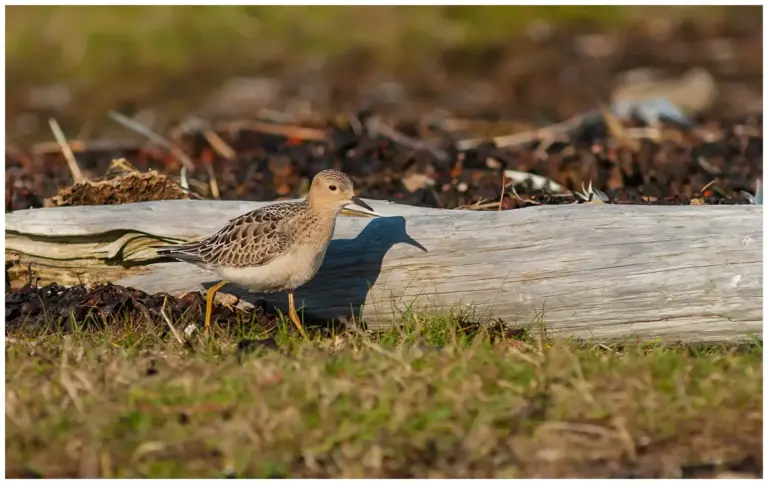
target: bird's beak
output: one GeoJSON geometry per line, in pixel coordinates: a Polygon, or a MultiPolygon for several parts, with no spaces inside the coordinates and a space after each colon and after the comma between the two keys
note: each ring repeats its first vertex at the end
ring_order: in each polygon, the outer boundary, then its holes
{"type": "Polygon", "coordinates": [[[414,239],[412,238],[406,233],[404,236],[403,240],[400,240],[401,243],[404,243],[420,249],[424,252],[428,252],[428,251],[424,246],[414,239]]]}
{"type": "Polygon", "coordinates": [[[367,204],[358,197],[353,195],[348,201],[342,212],[344,215],[353,216],[364,216],[383,217],[383,215],[376,212],[367,204]]]}
{"type": "Polygon", "coordinates": [[[366,209],[372,212],[374,212],[374,211],[369,205],[362,201],[359,197],[355,196],[354,195],[351,199],[352,203],[353,203],[366,209]]]}

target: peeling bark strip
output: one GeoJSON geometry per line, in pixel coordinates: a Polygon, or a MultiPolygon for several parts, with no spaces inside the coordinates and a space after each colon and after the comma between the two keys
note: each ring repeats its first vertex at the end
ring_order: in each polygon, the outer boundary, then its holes
{"type": "MultiPolygon", "coordinates": [[[[735,341],[762,334],[762,206],[665,206],[597,205],[542,206],[501,212],[441,210],[365,200],[385,218],[341,217],[324,263],[316,277],[296,293],[297,304],[305,306],[305,319],[345,318],[364,305],[363,316],[369,327],[380,328],[396,323],[407,308],[435,311],[465,310],[480,318],[497,317],[509,324],[527,325],[541,315],[550,334],[603,340],[661,338],[667,341],[735,341]]],[[[209,234],[234,217],[266,203],[250,202],[178,200],[112,206],[67,207],[20,211],[6,215],[7,249],[30,256],[64,259],[101,259],[103,264],[149,264],[147,272],[114,281],[150,292],[165,291],[173,294],[215,285],[217,276],[184,263],[158,261],[147,243],[152,239],[188,240],[209,234]],[[138,233],[143,242],[122,245],[138,233]]],[[[230,285],[222,290],[253,300],[264,297],[230,285]]],[[[286,301],[283,294],[266,298],[285,311],[286,301]]]]}

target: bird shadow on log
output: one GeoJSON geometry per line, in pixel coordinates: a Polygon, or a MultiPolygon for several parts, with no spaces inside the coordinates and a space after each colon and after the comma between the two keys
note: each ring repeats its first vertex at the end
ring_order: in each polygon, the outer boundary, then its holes
{"type": "MultiPolygon", "coordinates": [[[[371,288],[376,282],[381,274],[383,259],[391,248],[398,244],[406,244],[417,248],[424,252],[428,252],[426,248],[408,234],[406,230],[406,219],[401,216],[373,218],[354,239],[334,239],[330,243],[323,262],[315,277],[295,291],[295,303],[300,316],[307,326],[324,326],[337,321],[344,321],[351,317],[358,318],[371,288]]],[[[252,302],[263,299],[287,316],[288,298],[286,293],[262,294],[228,283],[220,291],[252,302]]],[[[206,290],[217,283],[212,281],[203,283],[206,290]]]]}

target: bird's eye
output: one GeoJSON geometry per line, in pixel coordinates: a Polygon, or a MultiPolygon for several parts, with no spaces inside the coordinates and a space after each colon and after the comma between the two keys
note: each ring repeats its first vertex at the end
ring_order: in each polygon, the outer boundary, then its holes
{"type": "Polygon", "coordinates": [[[330,185],[329,188],[332,191],[336,191],[337,189],[338,188],[334,185],[330,185]]]}

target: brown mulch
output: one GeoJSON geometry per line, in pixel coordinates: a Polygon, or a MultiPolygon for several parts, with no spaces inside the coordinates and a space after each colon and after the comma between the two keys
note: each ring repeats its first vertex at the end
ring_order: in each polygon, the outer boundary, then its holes
{"type": "MultiPolygon", "coordinates": [[[[53,283],[42,287],[28,284],[18,289],[6,290],[5,325],[6,334],[27,330],[36,334],[41,331],[47,331],[68,333],[78,328],[110,326],[116,328],[126,325],[154,325],[158,334],[165,335],[170,331],[167,321],[171,321],[178,330],[182,331],[190,324],[202,328],[204,322],[205,304],[205,293],[191,292],[175,297],[167,293],[150,294],[133,288],[110,284],[64,287],[53,283]]],[[[235,332],[243,330],[268,333],[276,329],[276,316],[267,313],[265,303],[249,308],[214,304],[211,323],[235,332]]]]}
{"type": "MultiPolygon", "coordinates": [[[[606,200],[615,203],[690,204],[751,203],[742,192],[753,193],[762,173],[762,121],[757,115],[739,118],[703,120],[696,129],[687,130],[674,126],[647,129],[662,133],[660,139],[640,139],[631,147],[610,134],[602,119],[582,123],[557,141],[537,140],[516,146],[500,148],[490,141],[463,151],[456,150],[457,134],[447,130],[434,129],[427,139],[418,137],[416,124],[405,122],[393,125],[386,133],[373,129],[355,132],[356,127],[329,121],[320,127],[325,139],[318,141],[265,133],[242,128],[231,133],[221,130],[219,136],[236,154],[230,159],[217,154],[202,133],[185,134],[179,141],[180,146],[198,165],[188,176],[191,191],[211,199],[211,180],[215,182],[222,199],[269,201],[303,195],[309,179],[321,170],[333,167],[349,173],[362,197],[430,207],[453,208],[499,200],[504,185],[504,210],[535,204],[570,203],[580,200],[569,193],[590,185],[608,195],[606,200]],[[561,185],[564,190],[536,187],[529,181],[503,180],[505,169],[537,175],[561,185]],[[412,141],[402,142],[397,136],[409,136],[412,141]],[[416,142],[431,148],[409,146],[416,142]]],[[[152,178],[148,175],[136,175],[135,183],[120,182],[117,192],[107,184],[82,184],[67,189],[70,179],[63,157],[55,151],[35,158],[11,150],[7,155],[6,188],[6,211],[42,206],[44,198],[58,195],[56,205],[129,202],[185,197],[177,186],[181,164],[174,156],[139,143],[132,150],[80,152],[77,156],[85,172],[103,175],[116,155],[126,157],[141,173],[151,169],[172,178],[152,178]],[[148,187],[147,180],[163,181],[148,187]]]]}

